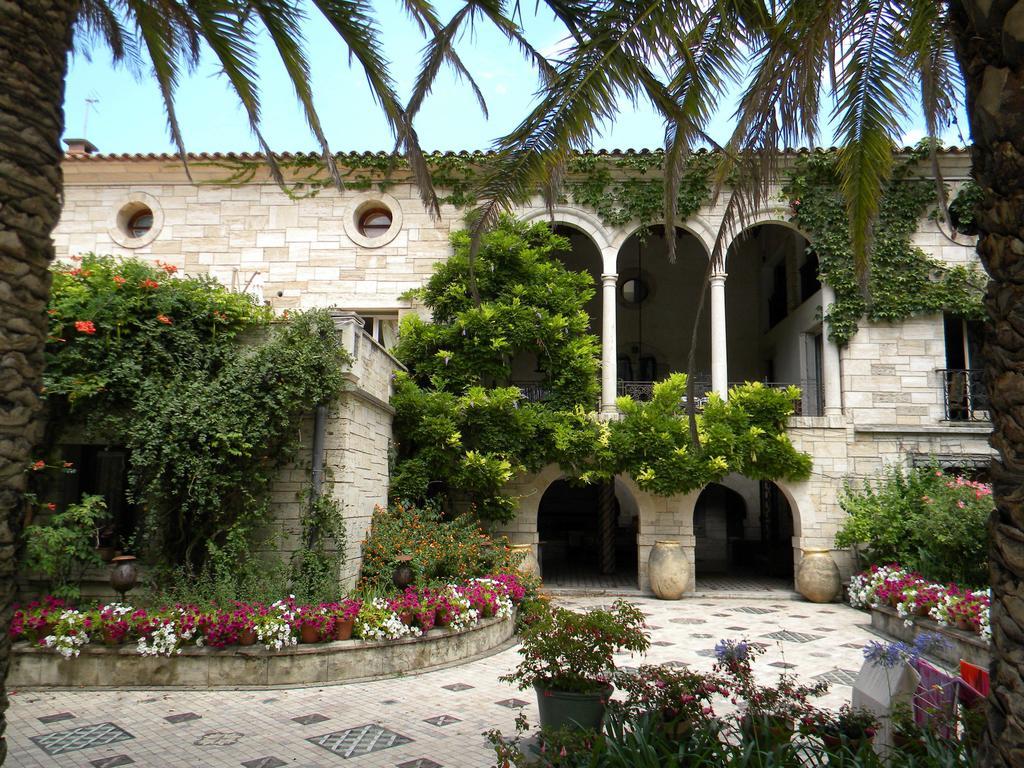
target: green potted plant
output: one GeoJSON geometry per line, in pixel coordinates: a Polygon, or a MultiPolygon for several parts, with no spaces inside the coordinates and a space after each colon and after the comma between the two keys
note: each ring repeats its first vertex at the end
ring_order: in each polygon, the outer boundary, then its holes
{"type": "Polygon", "coordinates": [[[848,704],[844,704],[836,711],[821,710],[804,719],[805,730],[811,730],[805,727],[811,725],[829,753],[839,753],[843,756],[859,753],[871,743],[879,726],[879,720],[873,712],[864,708],[854,708],[848,704]]]}
{"type": "Polygon", "coordinates": [[[644,616],[638,608],[620,599],[609,609],[594,609],[584,613],[553,607],[523,630],[519,652],[523,658],[514,672],[502,677],[502,681],[518,683],[520,690],[533,686],[537,692],[541,726],[548,728],[601,729],[607,704],[613,690],[612,678],[615,672],[613,653],[625,650],[635,653],[646,652],[650,641],[644,630],[644,616]]]}

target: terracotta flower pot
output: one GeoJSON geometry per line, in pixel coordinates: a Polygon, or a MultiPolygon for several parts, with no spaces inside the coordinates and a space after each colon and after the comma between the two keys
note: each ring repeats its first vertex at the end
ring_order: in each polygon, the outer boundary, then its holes
{"type": "Polygon", "coordinates": [[[828,750],[833,751],[837,750],[845,744],[848,750],[855,754],[859,753],[865,743],[870,743],[873,739],[875,734],[874,730],[869,730],[857,736],[843,735],[836,732],[822,732],[820,736],[824,745],[828,750]]]}
{"type": "Polygon", "coordinates": [[[688,735],[693,728],[693,722],[689,717],[683,716],[671,711],[663,711],[660,726],[660,730],[667,736],[678,741],[688,735]]]}
{"type": "Polygon", "coordinates": [[[743,734],[762,745],[770,746],[788,743],[792,738],[794,730],[794,718],[774,715],[762,716],[753,716],[746,714],[741,721],[741,729],[743,734]]]}
{"type": "Polygon", "coordinates": [[[241,646],[251,646],[255,644],[257,639],[256,633],[254,629],[244,629],[238,633],[238,644],[241,646]]]}
{"type": "Polygon", "coordinates": [[[102,633],[103,639],[103,643],[108,646],[115,646],[123,644],[125,640],[125,633],[116,632],[113,627],[104,627],[102,633]]]}
{"type": "Polygon", "coordinates": [[[336,641],[343,641],[348,640],[351,638],[354,625],[354,619],[340,620],[340,619],[335,622],[334,626],[333,639],[336,641]]]}
{"type": "Polygon", "coordinates": [[[300,629],[300,642],[306,644],[311,644],[320,642],[321,638],[320,632],[317,627],[310,625],[302,625],[300,629]]]}
{"type": "Polygon", "coordinates": [[[974,632],[974,626],[971,620],[967,618],[961,617],[957,617],[955,622],[957,629],[968,632],[974,632]]]}

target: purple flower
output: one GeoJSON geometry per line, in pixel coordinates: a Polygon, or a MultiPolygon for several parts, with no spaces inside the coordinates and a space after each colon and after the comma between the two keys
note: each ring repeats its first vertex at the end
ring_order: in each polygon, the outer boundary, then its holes
{"type": "Polygon", "coordinates": [[[715,647],[715,655],[717,660],[722,663],[727,663],[744,662],[748,661],[750,649],[749,645],[746,641],[720,640],[715,647]]]}

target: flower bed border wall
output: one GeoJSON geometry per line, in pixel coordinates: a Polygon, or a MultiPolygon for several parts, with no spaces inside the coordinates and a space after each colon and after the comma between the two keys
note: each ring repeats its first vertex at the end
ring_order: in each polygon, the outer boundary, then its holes
{"type": "Polygon", "coordinates": [[[941,625],[932,619],[921,617],[913,617],[911,627],[906,626],[896,610],[887,606],[870,607],[871,627],[885,635],[910,643],[919,635],[925,632],[938,634],[949,642],[949,646],[929,651],[929,655],[934,656],[954,668],[958,668],[959,662],[962,659],[987,669],[991,660],[990,644],[976,634],[941,625]]]}
{"type": "Polygon", "coordinates": [[[222,689],[329,684],[375,679],[428,670],[498,650],[514,635],[515,617],[485,619],[459,633],[435,628],[419,638],[377,641],[354,640],[301,645],[270,652],[259,646],[220,649],[188,647],[173,657],[150,657],[139,655],[132,644],[112,648],[90,644],[82,648],[80,657],[67,659],[52,651],[23,643],[14,644],[8,683],[9,688],[199,688],[222,689]]]}

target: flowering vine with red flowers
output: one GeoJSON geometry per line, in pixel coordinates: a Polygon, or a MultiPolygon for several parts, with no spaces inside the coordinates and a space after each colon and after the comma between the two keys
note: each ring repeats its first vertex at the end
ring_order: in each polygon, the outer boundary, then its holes
{"type": "MultiPolygon", "coordinates": [[[[73,433],[77,442],[123,446],[128,454],[128,497],[143,513],[134,537],[137,549],[149,562],[200,571],[214,563],[232,572],[252,563],[253,542],[269,513],[269,491],[278,468],[294,456],[298,437],[294,427],[317,403],[329,402],[341,388],[345,353],[339,346],[331,319],[324,313],[301,313],[271,327],[272,313],[247,294],[232,292],[207,275],[183,276],[173,264],[86,254],[54,267],[45,384],[49,423],[47,464],[56,464],[60,443],[73,433]]],[[[32,480],[40,486],[48,473],[36,472],[32,480]]]]}

